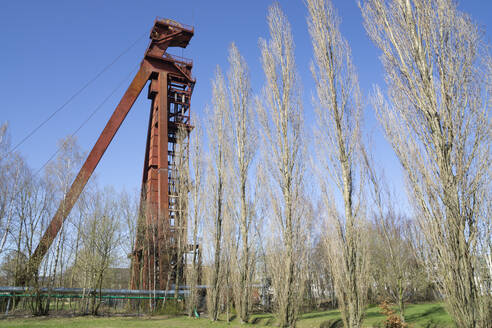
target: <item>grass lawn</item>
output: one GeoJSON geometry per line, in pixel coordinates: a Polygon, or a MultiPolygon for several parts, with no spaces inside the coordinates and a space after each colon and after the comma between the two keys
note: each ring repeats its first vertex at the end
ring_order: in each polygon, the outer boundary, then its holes
{"type": "MultiPolygon", "coordinates": [[[[236,320],[229,323],[222,321],[214,323],[205,318],[199,319],[194,319],[181,316],[177,317],[171,316],[135,317],[95,317],[53,318],[45,317],[27,318],[5,319],[0,319],[0,327],[77,327],[84,328],[107,327],[143,327],[147,328],[156,327],[173,327],[177,328],[208,327],[220,328],[225,327],[272,327],[275,323],[274,317],[270,314],[258,314],[251,317],[251,324],[246,325],[242,325],[236,320]]],[[[422,304],[408,305],[406,312],[407,321],[411,327],[452,327],[452,321],[440,303],[430,303],[428,304],[422,304]]],[[[315,312],[303,314],[298,323],[298,328],[319,328],[323,323],[323,327],[330,327],[329,322],[333,322],[340,319],[340,315],[338,311],[333,310],[331,311],[315,312]]],[[[384,319],[380,312],[378,307],[370,307],[366,312],[366,318],[364,322],[364,326],[369,327],[377,326],[384,319]]]]}

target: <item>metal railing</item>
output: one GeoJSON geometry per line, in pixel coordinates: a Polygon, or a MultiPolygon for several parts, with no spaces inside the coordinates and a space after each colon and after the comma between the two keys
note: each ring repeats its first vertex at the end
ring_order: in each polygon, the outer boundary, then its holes
{"type": "Polygon", "coordinates": [[[180,63],[187,65],[193,65],[193,60],[188,58],[183,57],[176,55],[171,54],[166,52],[165,54],[164,52],[164,57],[166,58],[174,61],[180,63]]]}
{"type": "Polygon", "coordinates": [[[177,22],[171,19],[157,16],[156,20],[164,24],[175,27],[184,29],[190,31],[194,31],[194,27],[193,26],[177,22]]]}
{"type": "MultiPolygon", "coordinates": [[[[9,296],[28,295],[32,296],[34,293],[38,292],[42,294],[51,293],[58,295],[93,295],[101,293],[101,295],[126,296],[145,296],[154,295],[157,297],[163,297],[176,294],[174,290],[139,290],[117,289],[106,289],[76,288],[41,288],[36,290],[32,287],[2,286],[0,286],[0,296],[9,296]],[[7,292],[13,295],[6,295],[7,292]]],[[[183,296],[187,295],[190,292],[186,290],[178,290],[178,295],[183,296]]]]}
{"type": "MultiPolygon", "coordinates": [[[[0,286],[0,305],[5,311],[5,315],[8,315],[11,310],[16,307],[15,304],[19,303],[19,299],[46,299],[51,298],[57,300],[62,300],[62,310],[67,303],[72,311],[78,306],[72,304],[72,301],[79,302],[85,299],[99,299],[104,306],[114,314],[118,306],[121,311],[126,312],[125,305],[127,301],[137,301],[140,307],[140,301],[144,301],[148,300],[154,302],[166,300],[182,300],[189,295],[190,291],[185,289],[179,289],[177,297],[174,290],[139,290],[117,289],[105,289],[81,288],[44,288],[36,289],[32,287],[0,286]],[[69,303],[64,302],[69,299],[69,303]]],[[[58,302],[56,309],[58,310],[58,302]]]]}

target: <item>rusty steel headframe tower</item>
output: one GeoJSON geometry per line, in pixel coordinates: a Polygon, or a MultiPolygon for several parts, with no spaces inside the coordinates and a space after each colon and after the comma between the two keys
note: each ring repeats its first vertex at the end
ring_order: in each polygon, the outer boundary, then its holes
{"type": "Polygon", "coordinates": [[[193,128],[190,121],[190,101],[195,81],[191,75],[193,61],[169,54],[165,51],[170,47],[186,48],[194,34],[194,28],[168,19],[156,18],[150,34],[151,40],[139,69],[92,149],[28,262],[25,274],[17,280],[17,285],[24,285],[30,282],[32,278],[36,277],[41,263],[66,218],[72,209],[104,153],[145,85],[150,80],[148,98],[152,101],[148,129],[143,173],[140,216],[137,225],[137,237],[135,243],[135,249],[132,254],[132,288],[146,289],[155,288],[164,289],[169,270],[173,269],[173,264],[176,260],[176,246],[174,241],[178,239],[178,233],[186,241],[186,223],[182,222],[180,227],[173,226],[179,211],[176,206],[180,194],[177,181],[178,177],[176,164],[178,144],[178,133],[183,130],[185,135],[179,142],[188,144],[188,134],[193,128]]]}
{"type": "MultiPolygon", "coordinates": [[[[189,132],[193,129],[190,123],[190,101],[195,81],[191,77],[192,61],[165,53],[165,48],[156,42],[150,45],[146,58],[160,62],[165,61],[173,64],[180,72],[171,72],[164,69],[151,75],[148,98],[152,99],[143,173],[141,206],[134,251],[132,255],[131,289],[165,289],[168,280],[175,276],[169,273],[176,269],[179,254],[177,242],[186,238],[186,224],[179,203],[183,201],[180,197],[184,197],[184,191],[178,190],[182,184],[179,183],[180,174],[177,170],[185,168],[177,166],[186,156],[189,132]]],[[[186,46],[193,34],[193,30],[184,28],[182,24],[177,35],[170,34],[179,46],[186,46]]],[[[166,39],[170,29],[169,21],[156,21],[153,32],[159,40],[166,39]]]]}

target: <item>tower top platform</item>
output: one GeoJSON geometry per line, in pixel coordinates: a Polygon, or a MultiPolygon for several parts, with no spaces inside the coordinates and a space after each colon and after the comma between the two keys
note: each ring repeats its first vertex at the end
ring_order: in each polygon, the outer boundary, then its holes
{"type": "Polygon", "coordinates": [[[194,28],[191,26],[177,22],[171,19],[163,18],[159,17],[155,19],[154,24],[151,30],[149,37],[152,41],[151,43],[157,43],[161,44],[164,43],[166,47],[177,47],[186,48],[194,34],[194,28]]]}

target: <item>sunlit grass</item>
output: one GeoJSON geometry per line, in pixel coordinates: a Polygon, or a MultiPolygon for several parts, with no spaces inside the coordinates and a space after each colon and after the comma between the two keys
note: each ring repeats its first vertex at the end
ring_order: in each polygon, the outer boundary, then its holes
{"type": "MultiPolygon", "coordinates": [[[[94,317],[90,316],[67,318],[52,318],[48,317],[26,318],[6,319],[0,320],[0,327],[45,327],[49,328],[62,327],[90,328],[101,327],[142,327],[146,328],[157,327],[173,327],[177,328],[210,327],[218,328],[227,327],[275,327],[275,317],[271,314],[254,314],[251,318],[251,323],[247,325],[241,325],[235,316],[231,323],[226,322],[223,316],[219,322],[212,323],[206,318],[195,319],[182,316],[155,316],[133,317],[94,317]]],[[[425,304],[415,304],[407,306],[406,313],[407,322],[413,327],[452,327],[452,322],[441,303],[427,303],[425,304]]],[[[304,313],[297,324],[298,328],[308,328],[329,327],[336,321],[340,319],[340,313],[336,310],[304,313]]],[[[364,327],[379,327],[384,319],[378,307],[372,306],[367,309],[364,327]]]]}

